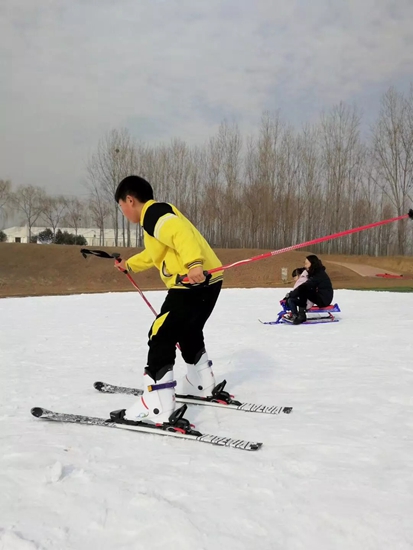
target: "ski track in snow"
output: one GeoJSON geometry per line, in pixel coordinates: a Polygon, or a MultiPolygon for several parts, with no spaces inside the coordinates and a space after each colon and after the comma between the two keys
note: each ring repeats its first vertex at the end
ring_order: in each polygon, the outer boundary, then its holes
{"type": "MultiPolygon", "coordinates": [[[[285,289],[226,289],[223,293],[205,331],[217,381],[226,377],[230,391],[243,401],[294,406],[293,414],[274,416],[189,406],[187,415],[200,431],[265,442],[261,450],[253,453],[138,433],[43,421],[32,417],[29,410],[36,405],[58,411],[107,417],[109,411],[127,406],[136,398],[124,395],[102,395],[93,389],[93,381],[102,380],[120,385],[139,386],[147,352],[147,335],[153,315],[136,292],[0,300],[0,444],[0,550],[155,550],[159,549],[296,550],[409,550],[413,549],[413,478],[410,464],[413,453],[412,386],[413,378],[413,294],[336,290],[335,297],[342,310],[339,323],[298,326],[263,326],[257,320],[275,320],[285,289]]],[[[158,310],[166,293],[147,292],[146,296],[158,310]]],[[[186,371],[178,351],[175,373],[178,378],[186,371]]]]}

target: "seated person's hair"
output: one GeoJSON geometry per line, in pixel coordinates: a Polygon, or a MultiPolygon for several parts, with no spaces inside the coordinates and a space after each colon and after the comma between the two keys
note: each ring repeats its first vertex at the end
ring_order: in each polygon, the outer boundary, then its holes
{"type": "Polygon", "coordinates": [[[323,265],[321,260],[315,255],[310,255],[305,258],[310,262],[311,266],[309,269],[309,273],[313,273],[321,269],[325,269],[323,265]]]}
{"type": "Polygon", "coordinates": [[[298,268],[294,269],[292,273],[292,277],[298,276],[302,274],[305,270],[305,268],[303,267],[298,268]]]}

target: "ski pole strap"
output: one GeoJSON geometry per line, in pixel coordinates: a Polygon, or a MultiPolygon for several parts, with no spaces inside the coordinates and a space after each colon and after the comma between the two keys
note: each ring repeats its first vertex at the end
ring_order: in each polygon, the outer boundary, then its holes
{"type": "Polygon", "coordinates": [[[113,253],[111,254],[105,251],[101,250],[93,250],[82,248],[80,251],[84,258],[88,255],[92,255],[103,258],[115,259],[119,259],[120,255],[119,253],[113,253]]]}
{"type": "MultiPolygon", "coordinates": [[[[101,250],[97,250],[81,249],[80,251],[85,259],[88,255],[92,255],[103,258],[114,259],[118,262],[121,262],[121,258],[119,253],[113,253],[111,254],[105,251],[101,250]]],[[[123,270],[122,269],[123,273],[128,274],[127,270],[123,270]]]]}
{"type": "Polygon", "coordinates": [[[148,391],[150,392],[163,389],[172,388],[176,386],[177,384],[176,380],[171,382],[169,382],[161,384],[155,384],[148,386],[148,391]]]}

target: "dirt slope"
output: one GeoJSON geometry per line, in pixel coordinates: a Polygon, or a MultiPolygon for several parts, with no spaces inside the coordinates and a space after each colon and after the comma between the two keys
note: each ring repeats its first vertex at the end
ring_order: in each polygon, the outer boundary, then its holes
{"type": "MultiPolygon", "coordinates": [[[[86,261],[79,252],[81,247],[75,246],[0,243],[0,297],[48,295],[95,292],[132,290],[130,283],[121,273],[114,269],[112,260],[102,259],[89,256],[86,261]]],[[[373,288],[406,287],[413,288],[413,257],[380,258],[361,256],[352,256],[322,255],[322,259],[326,266],[335,288],[373,288]],[[390,271],[403,274],[403,279],[384,279],[376,277],[364,277],[349,268],[329,262],[342,262],[348,264],[364,264],[376,267],[383,272],[390,271]]],[[[225,287],[291,287],[290,283],[283,285],[281,278],[281,267],[287,267],[289,276],[293,268],[303,265],[304,257],[312,251],[299,250],[244,265],[228,270],[225,276],[225,287]]],[[[218,249],[217,253],[224,264],[262,254],[267,251],[252,249],[218,249]]],[[[142,289],[164,289],[156,269],[151,269],[134,277],[142,289]]],[[[126,258],[138,251],[134,248],[104,248],[110,252],[118,251],[126,258]]]]}

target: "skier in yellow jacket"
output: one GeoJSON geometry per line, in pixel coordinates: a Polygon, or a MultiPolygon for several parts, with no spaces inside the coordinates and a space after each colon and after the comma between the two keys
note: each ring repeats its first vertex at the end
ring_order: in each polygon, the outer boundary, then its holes
{"type": "Polygon", "coordinates": [[[122,180],[117,187],[115,198],[126,218],[133,223],[140,223],[144,231],[144,250],[126,260],[116,264],[117,269],[141,272],[154,266],[159,270],[161,278],[169,290],[159,313],[149,330],[149,349],[144,376],[144,393],[135,404],[122,412],[122,418],[128,421],[141,421],[158,424],[167,423],[175,408],[175,382],[173,371],[176,353],[176,343],[180,346],[182,356],[187,365],[187,374],[178,393],[198,397],[209,397],[215,386],[215,380],[204,342],[203,328],[214,308],[222,286],[223,270],[206,277],[204,272],[223,265],[206,240],[188,219],[172,204],[154,201],[151,184],[139,176],[131,175],[122,180]],[[189,284],[179,283],[178,276],[187,275],[189,284]]]}

